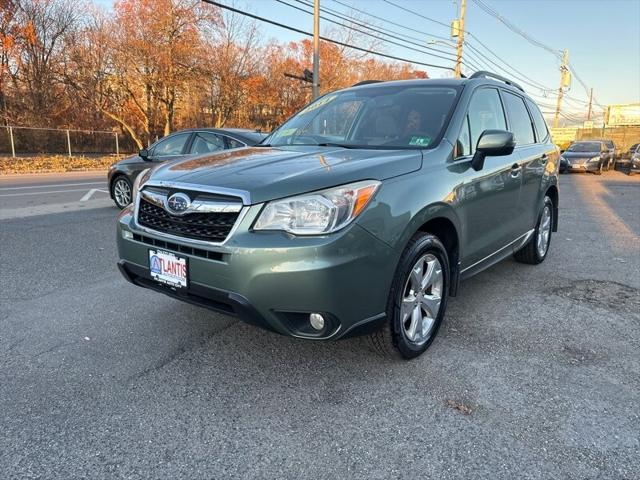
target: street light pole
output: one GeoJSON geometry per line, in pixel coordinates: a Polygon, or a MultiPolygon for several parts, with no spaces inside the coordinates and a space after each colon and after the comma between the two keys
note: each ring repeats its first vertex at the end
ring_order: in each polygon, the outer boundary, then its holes
{"type": "Polygon", "coordinates": [[[319,95],[319,65],[320,61],[319,44],[319,30],[320,8],[320,0],[314,0],[314,17],[313,40],[313,72],[312,95],[312,99],[315,100],[319,95]]]}

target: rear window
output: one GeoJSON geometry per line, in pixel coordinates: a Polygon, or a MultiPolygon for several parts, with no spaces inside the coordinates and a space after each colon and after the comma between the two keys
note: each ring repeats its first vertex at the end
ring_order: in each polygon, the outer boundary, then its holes
{"type": "Polygon", "coordinates": [[[544,141],[548,136],[548,129],[545,121],[539,109],[535,103],[530,100],[526,100],[534,123],[537,136],[537,141],[540,142],[544,141]]]}
{"type": "Polygon", "coordinates": [[[531,119],[522,98],[507,92],[503,92],[504,96],[506,110],[510,128],[510,131],[514,134],[516,145],[526,145],[535,143],[534,133],[531,119]]]}

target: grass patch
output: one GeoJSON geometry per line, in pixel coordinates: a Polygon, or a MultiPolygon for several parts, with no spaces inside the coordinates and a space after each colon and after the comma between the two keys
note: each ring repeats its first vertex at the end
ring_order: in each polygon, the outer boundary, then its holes
{"type": "Polygon", "coordinates": [[[77,156],[71,157],[63,155],[42,155],[38,156],[13,158],[11,157],[0,157],[0,175],[7,174],[40,173],[95,170],[105,170],[119,159],[114,155],[88,158],[83,156],[77,156]]]}

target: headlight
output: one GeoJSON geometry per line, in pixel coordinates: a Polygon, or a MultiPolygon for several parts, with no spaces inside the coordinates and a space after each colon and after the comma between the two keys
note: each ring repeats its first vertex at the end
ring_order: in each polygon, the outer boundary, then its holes
{"type": "Polygon", "coordinates": [[[312,193],[269,202],[258,218],[254,226],[254,230],[276,230],[285,231],[295,235],[320,235],[334,232],[343,228],[354,220],[365,208],[379,187],[380,181],[367,180],[312,193]]]}
{"type": "Polygon", "coordinates": [[[600,156],[596,156],[591,158],[587,161],[590,162],[595,162],[600,160],[600,156]]]}
{"type": "Polygon", "coordinates": [[[151,169],[147,168],[138,174],[134,182],[132,189],[132,204],[136,205],[135,204],[140,187],[148,180],[149,174],[151,169]]]}

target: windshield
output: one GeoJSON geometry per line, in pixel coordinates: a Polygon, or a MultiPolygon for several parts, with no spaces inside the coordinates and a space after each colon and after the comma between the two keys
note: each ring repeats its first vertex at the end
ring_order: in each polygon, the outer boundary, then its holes
{"type": "Polygon", "coordinates": [[[566,151],[573,152],[600,152],[600,143],[596,142],[586,142],[584,143],[576,143],[571,145],[566,151]]]}
{"type": "Polygon", "coordinates": [[[294,145],[337,145],[354,148],[427,148],[433,145],[440,136],[457,94],[456,88],[429,86],[408,87],[404,86],[376,86],[328,94],[322,97],[299,112],[279,128],[264,142],[273,146],[294,145]]]}

